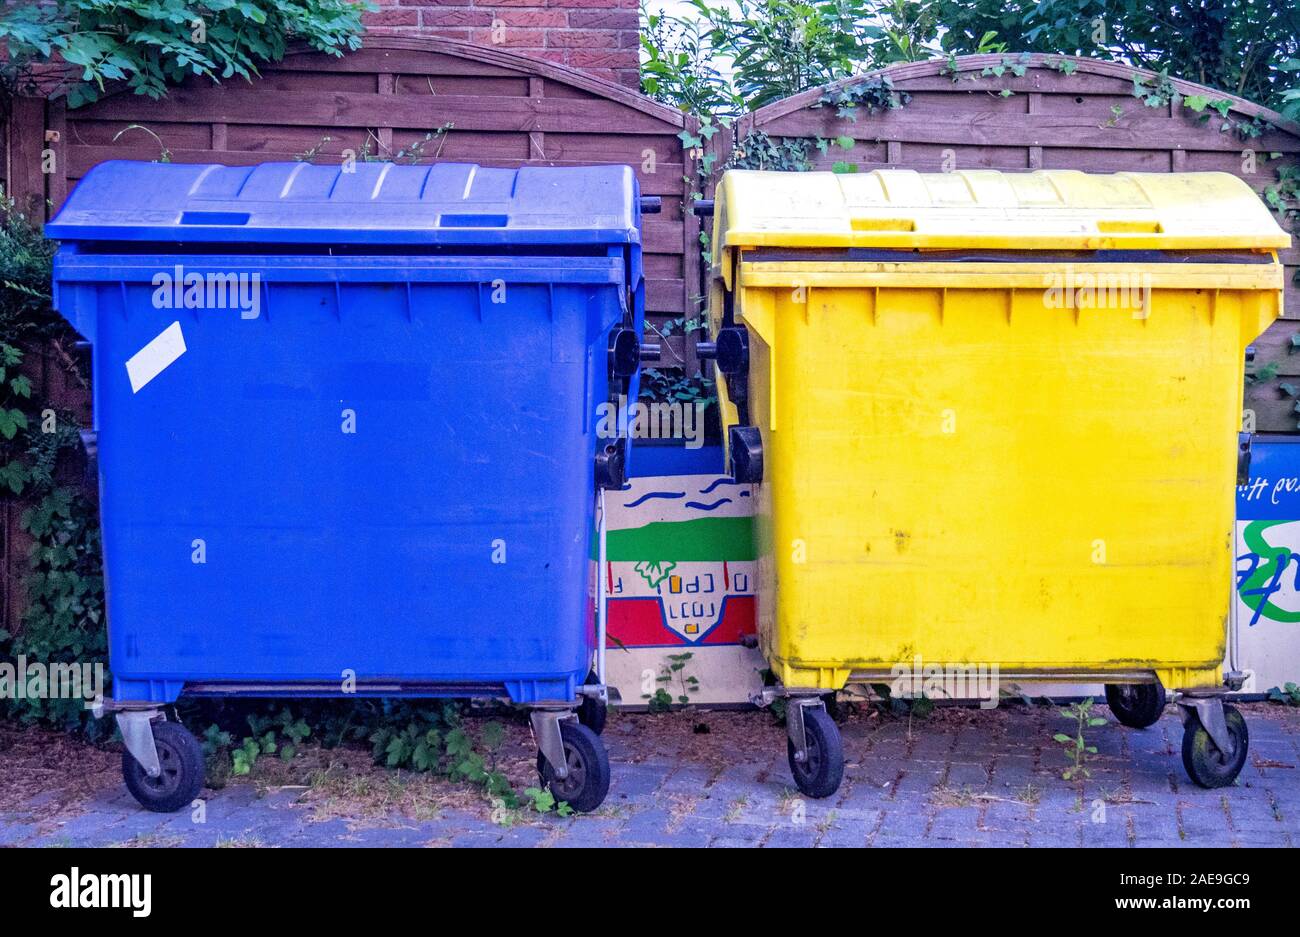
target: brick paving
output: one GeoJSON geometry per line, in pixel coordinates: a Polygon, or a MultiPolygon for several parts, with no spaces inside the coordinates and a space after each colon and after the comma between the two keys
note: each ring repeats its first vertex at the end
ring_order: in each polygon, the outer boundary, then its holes
{"type": "MultiPolygon", "coordinates": [[[[607,804],[594,815],[566,818],[494,811],[481,796],[438,780],[450,793],[445,804],[420,811],[362,803],[355,817],[322,810],[310,783],[285,787],[245,778],[219,791],[205,791],[201,823],[189,812],[161,816],[139,809],[113,772],[103,769],[76,800],[50,810],[53,793],[43,792],[0,810],[0,846],[265,846],[754,847],[1288,846],[1300,844],[1300,711],[1257,703],[1245,707],[1251,735],[1251,756],[1236,786],[1211,792],[1196,787],[1185,777],[1180,760],[1181,726],[1172,707],[1155,727],[1139,732],[1113,724],[1089,731],[1096,748],[1091,779],[1076,784],[1060,779],[1065,757],[1050,735],[1068,728],[1052,707],[984,712],[943,708],[925,721],[855,714],[842,726],[848,760],[839,794],[823,802],[804,799],[795,790],[786,764],[784,730],[763,713],[620,714],[605,733],[613,765],[613,783],[607,804]]],[[[397,773],[362,765],[367,786],[387,798],[403,783],[397,773]]],[[[528,761],[526,730],[515,726],[521,753],[518,764],[528,761]]],[[[0,751],[0,780],[10,772],[0,751]]]]}

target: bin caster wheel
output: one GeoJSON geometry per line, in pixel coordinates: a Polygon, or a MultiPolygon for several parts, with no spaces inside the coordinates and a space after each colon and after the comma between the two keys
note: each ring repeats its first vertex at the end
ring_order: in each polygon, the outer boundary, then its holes
{"type": "Polygon", "coordinates": [[[797,761],[794,741],[788,741],[788,760],[796,786],[806,796],[819,799],[831,796],[838,790],[843,776],[844,760],[841,734],[831,716],[821,707],[807,707],[804,712],[804,732],[807,751],[804,762],[797,761]]]}
{"type": "MultiPolygon", "coordinates": [[[[578,707],[577,712],[579,722],[589,728],[597,735],[602,734],[607,723],[608,705],[605,701],[589,696],[583,698],[578,707]]],[[[587,678],[587,684],[593,684],[598,683],[594,670],[587,678]]]]}
{"type": "Polygon", "coordinates": [[[585,813],[597,809],[603,802],[608,792],[610,781],[610,769],[607,751],[597,734],[585,725],[571,721],[564,721],[559,725],[568,772],[564,779],[556,778],[550,764],[539,751],[538,758],[538,770],[542,781],[550,790],[556,800],[568,803],[573,810],[585,813]]]}
{"type": "Polygon", "coordinates": [[[1107,703],[1116,719],[1123,725],[1135,729],[1145,729],[1158,721],[1166,706],[1166,693],[1161,683],[1157,682],[1148,684],[1105,684],[1105,695],[1107,703]]]}
{"type": "Polygon", "coordinates": [[[151,726],[161,771],[158,777],[151,777],[130,752],[123,752],[123,777],[129,791],[142,806],[151,811],[167,813],[174,812],[190,805],[200,793],[204,779],[204,758],[201,746],[195,737],[178,722],[156,722],[151,726]]]}
{"type": "Polygon", "coordinates": [[[1244,766],[1248,752],[1249,735],[1245,719],[1235,707],[1223,705],[1223,715],[1227,730],[1232,742],[1232,750],[1225,753],[1216,745],[1198,718],[1190,717],[1185,726],[1182,749],[1184,767],[1191,779],[1200,786],[1206,788],[1217,788],[1231,785],[1244,766]]]}

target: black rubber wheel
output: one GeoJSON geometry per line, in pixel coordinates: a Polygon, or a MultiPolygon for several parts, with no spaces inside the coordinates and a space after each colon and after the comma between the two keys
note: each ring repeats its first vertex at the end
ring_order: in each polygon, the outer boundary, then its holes
{"type": "Polygon", "coordinates": [[[123,775],[127,788],[142,806],[151,811],[166,813],[178,811],[192,804],[201,791],[204,779],[204,758],[200,742],[178,722],[153,722],[152,728],[161,770],[159,777],[151,778],[137,760],[128,752],[123,752],[123,775]]]}
{"type": "MultiPolygon", "coordinates": [[[[579,721],[598,735],[602,734],[607,723],[608,711],[607,703],[593,697],[583,697],[577,711],[579,721]]],[[[595,685],[599,679],[593,670],[586,679],[587,685],[595,685]]]]}
{"type": "Polygon", "coordinates": [[[1106,684],[1105,695],[1108,706],[1117,720],[1121,724],[1134,729],[1144,729],[1156,723],[1164,711],[1167,700],[1165,691],[1161,683],[1157,682],[1148,684],[1106,684]]]}
{"type": "Polygon", "coordinates": [[[1228,732],[1232,740],[1232,750],[1227,753],[1220,751],[1198,719],[1192,717],[1185,727],[1182,749],[1184,767],[1192,781],[1204,788],[1217,788],[1231,785],[1244,766],[1248,754],[1249,735],[1245,719],[1235,707],[1223,705],[1224,717],[1228,732]]]}
{"type": "Polygon", "coordinates": [[[585,725],[572,721],[564,721],[560,726],[568,772],[564,779],[557,779],[549,763],[539,750],[538,757],[538,770],[542,780],[557,800],[567,803],[574,811],[586,813],[597,809],[607,797],[610,781],[610,769],[607,751],[597,734],[585,725]]]}
{"type": "Polygon", "coordinates": [[[799,790],[808,797],[817,798],[829,797],[838,790],[843,776],[844,761],[842,739],[838,728],[829,714],[822,708],[809,708],[804,710],[804,725],[807,754],[806,760],[801,763],[796,761],[794,743],[788,740],[788,760],[793,777],[799,790]]]}

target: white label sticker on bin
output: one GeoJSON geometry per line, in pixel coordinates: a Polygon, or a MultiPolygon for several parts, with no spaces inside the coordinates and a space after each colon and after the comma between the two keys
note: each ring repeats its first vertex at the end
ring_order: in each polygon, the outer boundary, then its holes
{"type": "Polygon", "coordinates": [[[187,350],[179,320],[168,327],[128,360],[126,366],[133,393],[137,392],[178,359],[187,350]]]}

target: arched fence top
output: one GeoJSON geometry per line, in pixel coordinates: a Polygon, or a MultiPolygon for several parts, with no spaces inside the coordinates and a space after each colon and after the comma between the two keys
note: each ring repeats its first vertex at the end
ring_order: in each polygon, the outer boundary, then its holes
{"type": "Polygon", "coordinates": [[[400,52],[444,55],[500,68],[513,73],[537,76],[584,91],[594,96],[618,102],[680,129],[685,126],[686,115],[678,109],[662,104],[620,84],[593,76],[569,66],[545,61],[505,50],[455,40],[417,36],[366,35],[362,48],[341,59],[319,53],[307,47],[294,46],[290,54],[296,56],[314,56],[323,62],[341,63],[361,52],[370,51],[388,53],[389,58],[400,52]]]}
{"type": "MultiPolygon", "coordinates": [[[[281,61],[264,63],[261,72],[307,67],[348,72],[370,71],[386,62],[394,70],[427,70],[432,63],[419,61],[420,57],[439,56],[479,63],[500,74],[532,75],[582,90],[591,95],[615,101],[682,129],[686,118],[683,112],[648,98],[620,84],[593,76],[575,68],[503,50],[457,40],[425,36],[401,36],[386,34],[366,34],[361,47],[340,57],[321,52],[300,42],[290,45],[281,61]],[[411,57],[400,53],[415,53],[411,57]]],[[[100,101],[121,95],[134,95],[125,81],[108,83],[100,101]]],[[[243,79],[231,78],[213,88],[238,88],[247,86],[243,79]]],[[[57,90],[49,100],[61,100],[67,94],[57,90]]],[[[95,108],[97,102],[79,109],[95,108]]]]}
{"type": "MultiPolygon", "coordinates": [[[[1044,53],[990,54],[986,53],[899,63],[870,71],[788,97],[756,110],[748,116],[769,120],[815,105],[823,94],[887,76],[895,87],[906,90],[914,85],[928,90],[934,86],[925,79],[937,79],[958,86],[952,75],[979,75],[985,69],[1011,64],[1026,66],[1026,75],[1004,74],[999,77],[989,76],[986,81],[1016,93],[1076,93],[1103,90],[1086,79],[1090,76],[1117,81],[1130,88],[1135,77],[1151,85],[1163,77],[1155,72],[1118,62],[1085,57],[1044,53]]],[[[1261,105],[1228,93],[1170,75],[1169,83],[1183,97],[1200,96],[1231,102],[1231,111],[1249,118],[1257,118],[1289,134],[1300,138],[1300,125],[1261,105]]]]}

